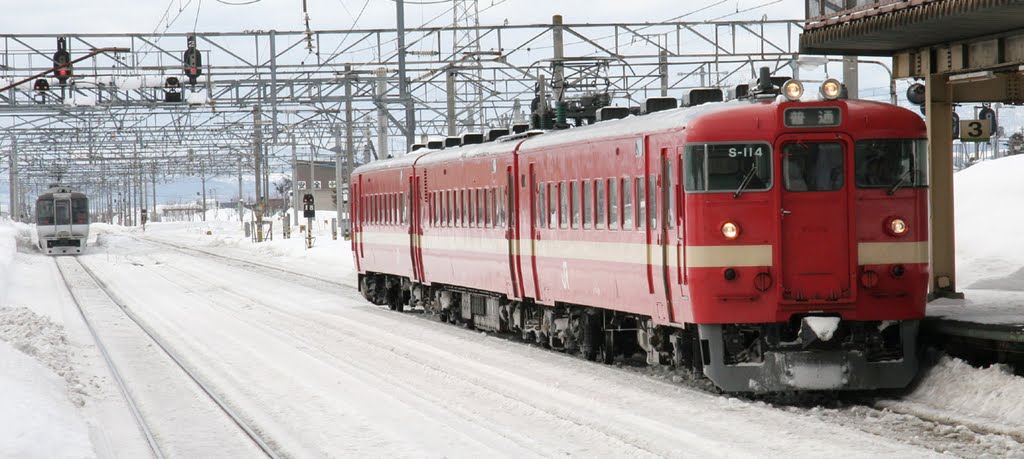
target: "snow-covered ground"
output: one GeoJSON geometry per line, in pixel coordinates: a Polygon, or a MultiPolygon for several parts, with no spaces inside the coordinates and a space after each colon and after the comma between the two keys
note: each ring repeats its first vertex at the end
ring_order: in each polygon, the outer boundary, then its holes
{"type": "MultiPolygon", "coordinates": [[[[937,448],[955,455],[1024,457],[1024,380],[999,367],[977,369],[944,357],[906,397],[880,402],[892,410],[785,408],[710,394],[678,381],[678,375],[597,364],[368,305],[351,289],[321,287],[184,253],[147,241],[164,241],[226,256],[276,266],[353,286],[355,282],[348,242],[330,238],[330,213],[319,214],[313,227],[315,246],[308,250],[297,228],[284,240],[277,220],[272,240],[257,245],[244,236],[235,213],[211,210],[208,221],[149,224],[145,230],[94,224],[92,247],[79,259],[97,273],[137,315],[161,335],[236,410],[289,456],[460,456],[820,456],[837,452],[854,456],[922,457],[936,454],[933,438],[947,442],[937,448]],[[924,439],[906,439],[909,424],[919,423],[924,439]]],[[[0,457],[145,457],[146,446],[60,279],[53,259],[34,251],[30,226],[0,221],[0,453],[0,457]]],[[[969,298],[1023,288],[1024,244],[1010,229],[1024,225],[1024,212],[1009,216],[1003,197],[1024,192],[1015,177],[1024,174],[1024,156],[979,164],[957,175],[958,245],[961,284],[970,286],[969,298]]],[[[209,449],[211,456],[232,456],[246,450],[233,438],[209,449]]],[[[163,416],[169,410],[158,397],[141,408],[145,417],[163,416]]],[[[195,446],[171,451],[177,458],[199,455],[195,446]]],[[[189,423],[184,405],[169,415],[189,423]]]]}

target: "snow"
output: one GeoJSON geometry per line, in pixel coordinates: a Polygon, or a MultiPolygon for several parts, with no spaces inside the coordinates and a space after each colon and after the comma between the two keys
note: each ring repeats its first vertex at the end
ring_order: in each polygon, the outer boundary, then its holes
{"type": "Polygon", "coordinates": [[[809,316],[804,318],[803,319],[803,323],[809,327],[821,341],[830,341],[840,322],[840,317],[823,317],[809,316]]]}
{"type": "MultiPolygon", "coordinates": [[[[598,364],[368,305],[352,291],[179,253],[145,241],[161,241],[295,271],[353,287],[356,276],[347,241],[330,237],[331,212],[318,212],[312,230],[316,242],[310,250],[296,225],[289,240],[282,237],[280,216],[273,217],[273,239],[257,245],[244,235],[235,209],[208,209],[206,221],[151,223],[144,230],[96,224],[88,253],[80,258],[99,275],[248,421],[276,441],[274,445],[289,456],[524,456],[569,455],[598,456],[807,456],[842,451],[859,456],[927,457],[932,451],[898,439],[899,425],[937,420],[941,427],[922,427],[964,447],[957,455],[1011,454],[1024,434],[1024,380],[1004,367],[974,368],[959,360],[941,356],[906,396],[879,402],[886,414],[863,414],[868,408],[794,410],[706,393],[681,384],[681,376],[598,364]],[[973,431],[1006,435],[984,437],[980,449],[972,449],[973,431]]],[[[34,249],[32,227],[0,220],[0,457],[142,457],[148,452],[63,286],[52,260],[34,249]]],[[[966,302],[940,301],[929,305],[930,314],[950,314],[964,320],[1020,321],[1024,305],[1024,242],[1010,229],[1024,226],[1024,212],[1007,212],[1024,193],[1024,156],[980,163],[956,175],[958,258],[961,283],[968,286],[966,302]]],[[[168,387],[164,398],[151,398],[142,409],[154,413],[176,404],[162,424],[180,423],[195,406],[190,391],[168,387]]],[[[144,380],[146,372],[160,370],[142,345],[119,345],[112,352],[136,364],[127,371],[129,379],[144,380]]],[[[193,435],[185,426],[160,438],[195,436],[196,445],[177,444],[176,454],[195,455],[187,447],[240,452],[238,443],[211,446],[228,435],[193,435]]],[[[833,318],[810,318],[809,327],[825,341],[837,326],[833,318]]]]}

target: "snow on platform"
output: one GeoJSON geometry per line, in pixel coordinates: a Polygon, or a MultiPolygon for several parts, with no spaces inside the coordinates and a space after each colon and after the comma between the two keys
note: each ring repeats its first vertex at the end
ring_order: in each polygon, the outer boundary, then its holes
{"type": "Polygon", "coordinates": [[[966,295],[964,300],[939,299],[928,304],[928,315],[946,320],[992,325],[1024,325],[1024,239],[1019,230],[1024,227],[1024,164],[1024,154],[979,163],[954,175],[956,233],[957,287],[966,295]]]}

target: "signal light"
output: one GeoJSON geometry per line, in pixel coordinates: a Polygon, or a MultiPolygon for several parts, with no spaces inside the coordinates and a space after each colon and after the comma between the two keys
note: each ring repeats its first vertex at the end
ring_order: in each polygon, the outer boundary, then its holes
{"type": "Polygon", "coordinates": [[[70,54],[66,48],[66,39],[63,37],[58,37],[57,50],[53,56],[54,72],[54,77],[58,79],[59,83],[63,86],[73,75],[73,71],[70,54]]]}
{"type": "Polygon", "coordinates": [[[46,79],[37,79],[34,83],[34,90],[39,91],[46,91],[50,89],[49,83],[46,79]]]}
{"type": "Polygon", "coordinates": [[[195,85],[199,76],[202,74],[202,58],[201,53],[196,47],[196,40],[194,35],[187,37],[187,48],[183,54],[182,60],[184,67],[184,73],[189,81],[190,85],[195,85]]]}
{"type": "Polygon", "coordinates": [[[918,83],[914,83],[908,87],[906,95],[907,98],[910,103],[916,105],[923,105],[925,102],[926,88],[924,84],[918,83]]]}

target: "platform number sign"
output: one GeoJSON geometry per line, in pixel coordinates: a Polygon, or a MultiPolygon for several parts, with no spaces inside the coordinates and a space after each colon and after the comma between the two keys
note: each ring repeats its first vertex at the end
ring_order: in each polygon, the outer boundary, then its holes
{"type": "Polygon", "coordinates": [[[973,141],[980,142],[989,141],[991,136],[991,120],[983,119],[979,120],[962,120],[960,123],[960,139],[963,141],[973,141]]]}

